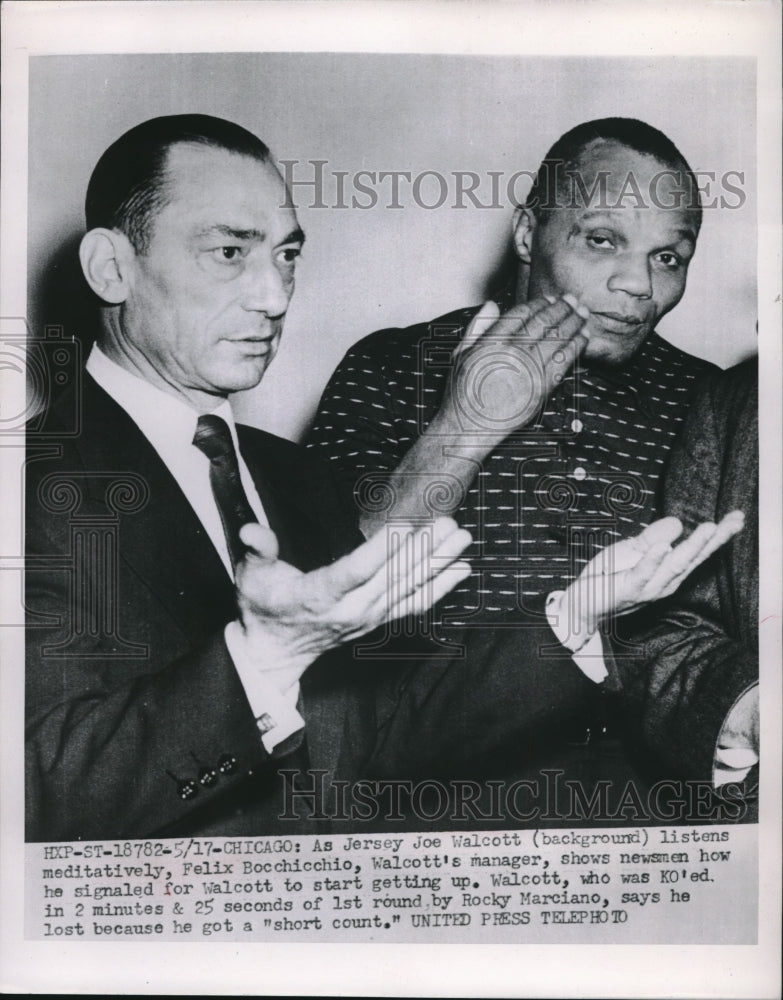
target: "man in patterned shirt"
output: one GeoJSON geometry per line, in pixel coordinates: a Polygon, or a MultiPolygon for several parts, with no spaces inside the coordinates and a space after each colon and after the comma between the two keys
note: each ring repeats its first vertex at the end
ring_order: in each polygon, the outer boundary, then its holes
{"type": "Polygon", "coordinates": [[[544,159],[526,204],[515,211],[513,231],[519,271],[502,317],[496,304],[460,310],[416,327],[380,330],[356,344],[346,355],[325,390],[308,443],[336,463],[354,490],[366,535],[388,519],[454,514],[476,539],[467,554],[475,573],[443,601],[444,621],[486,626],[518,609],[541,613],[545,596],[567,584],[599,548],[638,533],[656,517],[659,478],[698,381],[714,367],[677,349],[655,333],[656,323],[680,301],[700,227],[701,211],[697,182],[682,155],[665,135],[639,120],[614,118],[581,124],[562,136],[544,159]]]}

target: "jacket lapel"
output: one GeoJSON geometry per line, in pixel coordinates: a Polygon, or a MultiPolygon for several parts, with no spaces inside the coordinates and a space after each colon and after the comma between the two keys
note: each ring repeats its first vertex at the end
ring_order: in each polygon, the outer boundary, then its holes
{"type": "Polygon", "coordinates": [[[252,476],[270,526],[277,536],[280,549],[280,558],[305,572],[331,562],[332,555],[319,511],[311,508],[312,485],[306,469],[291,459],[290,448],[283,448],[277,439],[260,431],[238,425],[238,434],[242,456],[252,476]]]}
{"type": "Polygon", "coordinates": [[[137,574],[191,641],[197,640],[230,618],[234,608],[233,585],[216,550],[182,491],[155,450],[125,411],[90,378],[85,380],[85,422],[88,433],[81,437],[78,445],[87,469],[93,473],[89,488],[93,503],[105,504],[107,485],[114,478],[122,480],[123,475],[141,477],[148,496],[141,509],[120,516],[118,549],[120,558],[137,574]]]}

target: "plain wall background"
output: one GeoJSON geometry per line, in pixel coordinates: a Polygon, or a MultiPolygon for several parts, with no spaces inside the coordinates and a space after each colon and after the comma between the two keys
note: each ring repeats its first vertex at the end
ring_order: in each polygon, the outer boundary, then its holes
{"type": "MultiPolygon", "coordinates": [[[[501,193],[515,170],[534,170],[552,142],[575,123],[616,114],[644,119],[667,133],[695,169],[716,172],[713,194],[720,194],[719,178],[728,170],[744,171],[743,207],[707,210],[684,301],[660,324],[659,331],[678,346],[725,367],[756,351],[755,75],[752,59],[588,58],[300,53],[228,54],[47,56],[30,59],[28,320],[37,332],[54,323],[77,335],[82,325],[82,295],[75,252],[83,228],[82,203],[90,172],[103,150],[129,127],[156,115],[195,111],[231,118],[260,135],[279,159],[297,160],[294,179],[312,179],[310,160],[324,160],[326,208],[312,208],[313,188],[293,191],[307,239],[280,353],[260,387],[236,399],[240,418],[294,439],[302,435],[326,381],[347,348],[366,333],[383,326],[408,325],[484,299],[508,249],[512,206],[502,194],[503,208],[455,207],[455,171],[473,171],[482,177],[476,193],[483,204],[491,200],[489,171],[502,171],[501,193]],[[378,205],[373,209],[335,208],[334,171],[345,171],[349,204],[352,175],[359,171],[439,171],[449,182],[447,203],[431,211],[416,204],[409,184],[400,183],[400,209],[390,209],[390,181],[377,182],[378,205]]],[[[432,205],[439,190],[432,178],[421,187],[422,198],[432,205]]],[[[528,183],[520,181],[516,190],[523,197],[528,183]]]]}

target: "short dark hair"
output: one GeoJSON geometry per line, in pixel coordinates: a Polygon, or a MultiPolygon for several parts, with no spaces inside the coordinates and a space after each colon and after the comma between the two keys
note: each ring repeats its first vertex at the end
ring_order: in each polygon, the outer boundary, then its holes
{"type": "Polygon", "coordinates": [[[686,160],[674,143],[660,130],[640,120],[620,117],[611,117],[582,123],[569,130],[556,141],[542,161],[525,204],[539,220],[547,215],[547,207],[556,207],[558,193],[562,192],[568,172],[574,170],[589,145],[596,140],[612,141],[627,147],[640,154],[653,157],[665,166],[682,174],[692,186],[692,196],[688,205],[697,215],[700,225],[701,217],[701,203],[698,182],[686,160]]]}
{"type": "Polygon", "coordinates": [[[225,150],[267,162],[270,156],[268,147],[253,134],[237,124],[212,116],[197,114],[182,114],[155,118],[144,122],[127,131],[104,152],[91,175],[86,197],[85,212],[88,230],[100,227],[119,230],[126,235],[137,252],[146,252],[151,236],[154,217],[166,203],[167,160],[170,147],[180,143],[195,143],[225,150]]]}

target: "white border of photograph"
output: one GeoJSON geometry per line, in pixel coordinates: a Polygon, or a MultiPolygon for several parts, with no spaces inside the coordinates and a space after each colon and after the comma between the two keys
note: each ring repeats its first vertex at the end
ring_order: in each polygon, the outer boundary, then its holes
{"type": "MultiPolygon", "coordinates": [[[[779,989],[780,912],[781,552],[781,204],[780,6],[775,2],[584,3],[419,3],[267,2],[11,3],[3,5],[2,113],[3,141],[0,314],[4,323],[26,314],[27,61],[32,54],[197,51],[336,51],[488,53],[528,55],[753,56],[758,64],[759,318],[761,415],[761,620],[776,620],[779,627],[761,635],[763,768],[759,835],[760,905],[758,946],[618,947],[223,944],[42,943],[23,940],[23,678],[13,665],[23,662],[22,629],[5,629],[2,637],[2,810],[0,814],[0,875],[2,882],[0,985],[4,992],[67,993],[354,995],[666,997],[773,997],[779,989]]],[[[0,533],[0,560],[11,566],[20,545],[19,496],[4,496],[0,533]]],[[[11,412],[22,412],[23,382],[14,371],[1,371],[0,395],[11,412]]],[[[0,453],[0,480],[18,482],[19,448],[0,453]]],[[[16,601],[17,573],[0,573],[0,600],[16,601]]]]}

